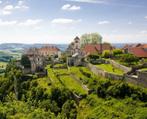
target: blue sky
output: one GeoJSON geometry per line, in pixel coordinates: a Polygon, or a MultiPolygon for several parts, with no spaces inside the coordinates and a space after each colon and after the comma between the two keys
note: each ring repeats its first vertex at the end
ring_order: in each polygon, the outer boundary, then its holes
{"type": "Polygon", "coordinates": [[[85,33],[97,32],[102,35],[103,41],[113,43],[131,43],[142,42],[147,43],[147,0],[0,0],[0,43],[59,43],[57,44],[64,43],[70,43],[75,36],[80,36],[85,33]]]}

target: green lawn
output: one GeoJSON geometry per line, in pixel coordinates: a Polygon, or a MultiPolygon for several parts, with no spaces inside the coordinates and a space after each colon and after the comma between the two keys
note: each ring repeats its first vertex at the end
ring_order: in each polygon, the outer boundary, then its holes
{"type": "Polygon", "coordinates": [[[102,69],[108,72],[117,74],[121,75],[125,74],[124,73],[122,70],[112,66],[111,64],[99,64],[101,65],[96,65],[97,67],[102,69]]]}

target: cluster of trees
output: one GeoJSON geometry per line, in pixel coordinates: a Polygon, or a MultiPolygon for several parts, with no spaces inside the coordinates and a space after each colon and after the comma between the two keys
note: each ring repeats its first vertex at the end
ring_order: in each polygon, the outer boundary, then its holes
{"type": "Polygon", "coordinates": [[[113,58],[120,61],[121,62],[128,66],[135,64],[137,64],[137,63],[139,60],[139,58],[138,58],[132,54],[124,54],[122,50],[118,49],[116,49],[112,51],[106,50],[102,53],[102,57],[105,58],[113,58]]]}
{"type": "Polygon", "coordinates": [[[110,57],[116,58],[120,57],[123,53],[124,52],[120,49],[115,49],[111,51],[110,50],[106,50],[102,53],[102,57],[107,58],[112,58],[110,57]]]}
{"type": "Polygon", "coordinates": [[[87,44],[98,44],[102,42],[102,36],[100,34],[96,33],[92,33],[90,34],[85,34],[81,36],[81,46],[83,46],[87,44]]]}
{"type": "Polygon", "coordinates": [[[107,81],[100,82],[97,89],[97,94],[98,96],[103,98],[110,97],[118,98],[123,99],[126,97],[131,97],[136,100],[140,100],[146,102],[147,100],[147,90],[144,90],[138,87],[129,85],[128,83],[120,81],[113,81],[113,82],[109,80],[105,80],[107,81]]]}
{"type": "Polygon", "coordinates": [[[51,86],[51,91],[49,94],[46,90],[46,87],[43,88],[39,86],[37,80],[32,80],[32,79],[25,81],[27,80],[22,80],[22,75],[23,77],[21,70],[15,63],[15,61],[11,61],[7,66],[5,76],[4,78],[3,76],[1,81],[0,79],[0,103],[0,107],[2,107],[6,110],[0,110],[0,118],[3,119],[10,118],[10,116],[14,116],[14,118],[19,117],[17,114],[22,113],[24,113],[24,114],[20,116],[31,119],[37,119],[44,118],[42,119],[49,118],[53,118],[58,117],[59,119],[61,118],[76,119],[77,115],[77,104],[74,99],[73,96],[72,92],[71,92],[67,89],[63,87],[57,87],[51,86]],[[13,111],[20,107],[18,107],[15,105],[13,105],[13,101],[18,101],[17,103],[21,102],[26,107],[22,107],[26,109],[22,111],[18,112],[13,111]],[[13,106],[13,110],[9,110],[8,106],[13,106]],[[25,115],[25,110],[27,114],[29,111],[29,115],[25,115]],[[9,104],[5,105],[5,103],[9,104]]]}

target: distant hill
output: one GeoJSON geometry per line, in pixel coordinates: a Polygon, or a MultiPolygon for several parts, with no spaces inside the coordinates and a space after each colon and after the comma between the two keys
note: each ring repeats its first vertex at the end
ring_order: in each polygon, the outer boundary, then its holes
{"type": "Polygon", "coordinates": [[[57,47],[62,51],[66,51],[64,50],[66,49],[68,45],[66,44],[28,44],[14,43],[2,43],[4,44],[0,44],[0,50],[7,50],[13,52],[18,51],[16,52],[20,51],[24,51],[22,50],[27,49],[33,47],[39,48],[47,45],[53,45],[57,47]]]}

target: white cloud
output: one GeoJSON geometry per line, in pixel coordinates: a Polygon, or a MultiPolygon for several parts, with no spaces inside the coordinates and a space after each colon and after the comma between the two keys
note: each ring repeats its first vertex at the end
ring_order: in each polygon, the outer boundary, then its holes
{"type": "Polygon", "coordinates": [[[0,1],[0,5],[2,2],[3,1],[0,1]]]}
{"type": "Polygon", "coordinates": [[[103,4],[107,3],[106,0],[66,0],[69,1],[77,2],[90,3],[94,3],[103,4]]]}
{"type": "Polygon", "coordinates": [[[39,24],[40,23],[44,20],[40,19],[29,19],[22,22],[15,20],[9,21],[5,21],[1,19],[0,20],[0,26],[14,26],[15,24],[15,27],[21,26],[25,27],[23,26],[30,27],[31,26],[32,28],[32,26],[36,28],[40,27],[38,26],[39,24]]]}
{"type": "Polygon", "coordinates": [[[72,19],[58,18],[57,19],[53,19],[51,23],[56,24],[69,24],[78,23],[82,21],[81,19],[76,20],[72,19]]]}
{"type": "Polygon", "coordinates": [[[26,5],[25,2],[20,0],[21,1],[18,1],[16,5],[9,4],[4,6],[0,11],[0,15],[9,15],[13,13],[15,11],[19,10],[23,11],[21,10],[25,10],[29,9],[29,6],[26,5]]]}
{"type": "Polygon", "coordinates": [[[14,9],[13,5],[7,5],[2,9],[8,11],[6,10],[10,11],[8,10],[13,10],[14,9]]]}
{"type": "Polygon", "coordinates": [[[99,21],[98,24],[101,25],[106,24],[110,24],[110,21],[99,21]]]}
{"type": "Polygon", "coordinates": [[[40,19],[29,19],[23,22],[21,22],[17,25],[22,26],[35,26],[42,22],[44,20],[40,19]]]}
{"type": "Polygon", "coordinates": [[[25,1],[21,0],[19,2],[18,0],[17,6],[16,4],[15,9],[25,10],[29,9],[29,6],[26,5],[25,1]]]}
{"type": "Polygon", "coordinates": [[[82,8],[79,6],[67,4],[66,4],[64,5],[63,5],[61,9],[64,10],[72,11],[79,10],[82,8]]]}
{"type": "Polygon", "coordinates": [[[147,19],[147,16],[143,17],[146,19],[147,19]]]}
{"type": "Polygon", "coordinates": [[[2,15],[9,15],[13,12],[11,11],[7,11],[3,10],[2,13],[2,15]]]}
{"type": "Polygon", "coordinates": [[[0,26],[12,26],[17,24],[17,21],[4,21],[0,19],[0,26]]]}
{"type": "Polygon", "coordinates": [[[5,6],[4,7],[1,12],[2,15],[9,15],[13,12],[14,8],[14,6],[10,4],[5,6]]]}

